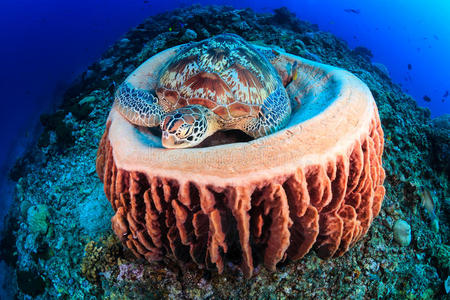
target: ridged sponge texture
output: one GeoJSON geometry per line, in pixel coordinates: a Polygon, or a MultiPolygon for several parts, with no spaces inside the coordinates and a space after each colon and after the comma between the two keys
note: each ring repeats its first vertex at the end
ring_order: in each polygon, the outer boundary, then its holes
{"type": "Polygon", "coordinates": [[[251,277],[255,266],[261,262],[270,270],[275,270],[278,263],[286,259],[299,260],[312,249],[322,258],[341,256],[364,236],[375,216],[379,213],[385,192],[383,185],[385,175],[382,167],[383,133],[375,103],[367,87],[350,73],[333,69],[329,70],[322,65],[305,62],[300,77],[311,81],[310,94],[302,95],[303,107],[296,112],[287,128],[269,136],[248,142],[193,149],[165,149],[158,146],[158,138],[150,133],[130,124],[113,107],[98,149],[97,172],[104,185],[104,191],[115,212],[112,222],[112,228],[121,241],[137,256],[151,261],[160,260],[165,256],[172,256],[182,262],[193,262],[206,268],[215,268],[221,273],[227,261],[238,264],[247,277],[251,277]],[[321,78],[313,85],[315,73],[321,78]],[[302,114],[308,114],[308,119],[302,119],[302,114]],[[314,104],[328,102],[326,106],[314,104]]]}

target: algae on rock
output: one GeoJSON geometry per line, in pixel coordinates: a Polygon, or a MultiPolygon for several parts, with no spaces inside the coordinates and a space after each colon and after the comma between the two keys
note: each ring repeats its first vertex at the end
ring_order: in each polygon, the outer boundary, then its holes
{"type": "Polygon", "coordinates": [[[50,215],[49,211],[46,205],[42,204],[37,204],[39,205],[32,206],[28,208],[27,213],[27,224],[28,222],[30,232],[40,234],[46,234],[48,230],[49,226],[48,219],[50,215]]]}

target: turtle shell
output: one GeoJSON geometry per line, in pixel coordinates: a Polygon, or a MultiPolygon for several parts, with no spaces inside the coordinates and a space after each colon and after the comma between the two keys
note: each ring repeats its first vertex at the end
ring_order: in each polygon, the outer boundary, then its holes
{"type": "Polygon", "coordinates": [[[160,104],[170,111],[187,105],[200,104],[210,109],[225,120],[258,115],[265,100],[273,92],[282,84],[277,72],[267,59],[253,47],[237,35],[229,34],[223,34],[200,42],[190,44],[181,49],[161,70],[159,77],[159,85],[156,91],[160,104]]]}

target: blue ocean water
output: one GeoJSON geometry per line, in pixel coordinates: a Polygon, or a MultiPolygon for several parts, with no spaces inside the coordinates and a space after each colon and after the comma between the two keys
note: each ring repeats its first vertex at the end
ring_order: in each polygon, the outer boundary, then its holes
{"type": "MultiPolygon", "coordinates": [[[[34,130],[41,112],[55,108],[64,90],[74,78],[99,57],[103,51],[131,27],[140,23],[148,16],[179,7],[190,5],[190,1],[148,1],[138,0],[122,1],[118,0],[76,1],[72,2],[47,0],[37,2],[29,0],[15,1],[2,1],[0,38],[3,42],[0,48],[2,103],[6,103],[0,113],[3,146],[0,151],[0,165],[17,153],[14,147],[19,142],[23,143],[35,134],[34,130]]],[[[212,4],[231,5],[237,8],[250,7],[259,12],[270,12],[274,8],[286,6],[300,18],[318,24],[321,30],[329,31],[347,41],[351,47],[366,46],[373,54],[373,62],[383,63],[388,69],[394,81],[401,84],[417,101],[419,105],[430,108],[432,117],[450,112],[448,72],[450,68],[450,28],[447,21],[450,11],[450,3],[444,0],[440,1],[355,1],[310,0],[304,1],[251,1],[247,0],[211,1],[195,1],[201,5],[212,4]]]]}
{"type": "MultiPolygon", "coordinates": [[[[42,112],[54,110],[60,102],[65,88],[123,34],[149,16],[165,11],[194,4],[190,1],[96,0],[64,1],[44,0],[40,1],[24,0],[19,1],[3,0],[0,12],[0,53],[2,104],[0,112],[1,140],[3,144],[0,150],[1,182],[5,182],[7,171],[15,159],[39,134],[39,117],[42,112]]],[[[268,1],[231,0],[227,1],[194,1],[202,5],[212,4],[231,5],[237,8],[250,7],[258,12],[271,12],[275,8],[286,6],[301,19],[317,24],[321,30],[328,31],[347,41],[350,47],[363,46],[369,49],[373,55],[372,61],[384,64],[388,69],[394,82],[401,84],[405,91],[413,96],[419,105],[430,109],[432,118],[450,112],[450,84],[449,80],[450,60],[450,27],[447,22],[450,11],[450,2],[446,0],[422,1],[416,0],[380,1],[366,1],[348,0],[342,1],[324,0],[288,1],[284,0],[268,1]]],[[[3,215],[8,202],[4,196],[0,201],[0,210],[3,215]]],[[[11,184],[3,187],[11,189],[11,184]]]]}

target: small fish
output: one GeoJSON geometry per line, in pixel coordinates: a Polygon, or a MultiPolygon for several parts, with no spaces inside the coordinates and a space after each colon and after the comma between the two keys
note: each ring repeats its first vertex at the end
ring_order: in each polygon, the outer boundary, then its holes
{"type": "Polygon", "coordinates": [[[429,190],[425,188],[423,188],[421,193],[422,199],[422,204],[429,214],[432,220],[436,218],[436,216],[434,210],[434,202],[431,194],[429,190]]]}
{"type": "Polygon", "coordinates": [[[296,81],[298,77],[298,73],[296,68],[293,75],[293,80],[296,81]]]}
{"type": "Polygon", "coordinates": [[[449,96],[449,92],[447,89],[443,96],[445,98],[449,96]]]}
{"type": "Polygon", "coordinates": [[[408,64],[408,70],[411,70],[412,69],[412,65],[410,64],[408,64]]]}
{"type": "Polygon", "coordinates": [[[143,3],[148,4],[150,2],[148,0],[144,0],[143,3]]]}
{"type": "Polygon", "coordinates": [[[433,36],[435,40],[439,40],[439,37],[437,35],[433,35],[433,36]]]}
{"type": "Polygon", "coordinates": [[[171,32],[172,31],[172,27],[169,27],[169,32],[171,32]]]}
{"type": "Polygon", "coordinates": [[[429,96],[425,95],[423,96],[423,100],[427,102],[431,102],[431,98],[429,96]]]}
{"type": "Polygon", "coordinates": [[[180,28],[183,29],[185,25],[184,23],[180,22],[179,21],[180,28]]]}
{"type": "Polygon", "coordinates": [[[297,61],[295,61],[292,68],[294,70],[293,73],[293,78],[292,76],[293,81],[297,80],[298,76],[297,65],[298,65],[297,61]]]}
{"type": "Polygon", "coordinates": [[[349,8],[348,9],[344,9],[345,12],[350,13],[356,14],[360,14],[360,10],[359,9],[355,9],[349,8]]]}

